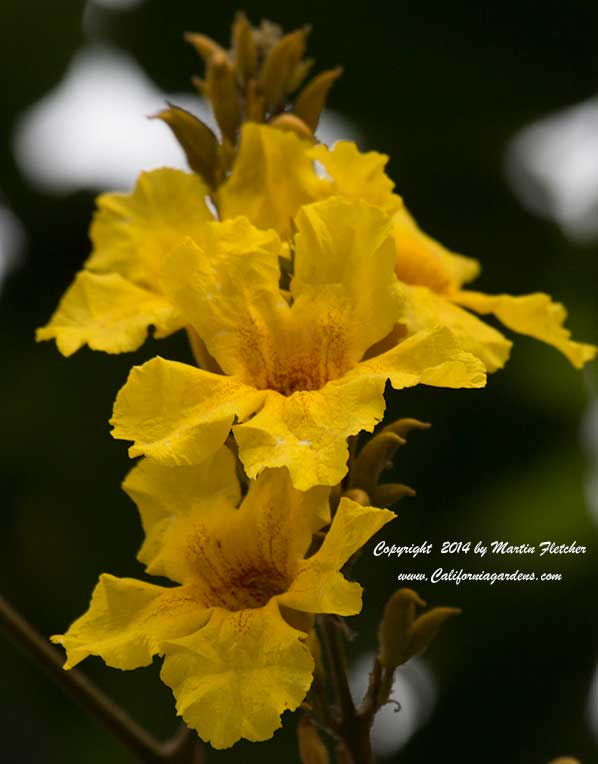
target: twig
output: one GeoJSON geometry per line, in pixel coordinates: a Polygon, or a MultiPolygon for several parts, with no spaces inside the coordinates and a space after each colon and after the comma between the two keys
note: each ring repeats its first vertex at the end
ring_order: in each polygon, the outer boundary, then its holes
{"type": "Polygon", "coordinates": [[[163,743],[156,739],[135,721],[121,708],[82,673],[76,669],[66,671],[62,668],[63,656],[12,607],[4,598],[0,595],[0,624],[14,641],[36,660],[44,670],[62,690],[93,715],[144,764],[200,764],[203,760],[203,754],[197,742],[184,724],[171,739],[163,743]]]}
{"type": "Polygon", "coordinates": [[[320,620],[323,640],[329,669],[338,702],[341,717],[338,731],[353,764],[373,764],[374,760],[370,740],[370,732],[371,720],[360,715],[355,708],[348,681],[344,651],[343,637],[336,619],[332,616],[322,616],[320,620]]]}

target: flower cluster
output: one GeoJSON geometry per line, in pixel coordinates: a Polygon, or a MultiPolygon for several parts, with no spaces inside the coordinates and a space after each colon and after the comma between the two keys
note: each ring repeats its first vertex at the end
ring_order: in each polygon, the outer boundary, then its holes
{"type": "Polygon", "coordinates": [[[308,82],[289,109],[288,97],[307,73],[304,30],[281,37],[270,26],[254,30],[240,17],[234,27],[232,54],[198,34],[189,37],[208,65],[201,90],[212,102],[221,132],[220,140],[191,115],[174,106],[157,115],[169,125],[184,149],[193,173],[164,168],[142,173],[132,193],[101,195],[91,229],[93,252],[37,339],[53,339],[66,357],[84,345],[113,354],[138,349],[152,326],[157,338],[186,329],[197,366],[158,357],[132,370],[114,405],[113,437],[131,441],[130,456],[144,456],[126,479],[123,488],[138,505],[146,537],[138,556],[150,574],[171,578],[173,587],[102,575],[86,613],[55,641],[66,647],[68,669],[89,655],[100,655],[109,666],[130,670],[163,655],[162,678],[172,689],[185,722],[216,747],[228,747],[239,739],[262,740],[272,735],[284,710],[298,708],[311,686],[314,664],[311,632],[316,614],[356,615],[361,609],[361,587],[340,573],[345,564],[394,514],[338,495],[347,473],[350,436],[372,431],[384,416],[387,381],[395,391],[419,384],[451,388],[480,388],[508,359],[511,342],[474,315],[492,313],[507,327],[554,345],[578,368],[595,355],[596,348],[572,341],[563,325],[565,310],[544,294],[490,296],[463,288],[480,272],[477,261],[450,252],[419,229],[385,173],[386,157],[343,141],[330,148],[316,142],[312,134],[337,69],[308,82]]]}

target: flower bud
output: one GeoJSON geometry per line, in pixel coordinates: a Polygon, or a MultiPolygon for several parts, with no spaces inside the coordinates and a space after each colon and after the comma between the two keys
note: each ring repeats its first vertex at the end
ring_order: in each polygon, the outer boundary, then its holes
{"type": "Polygon", "coordinates": [[[283,106],[286,95],[290,91],[297,67],[301,64],[305,52],[306,38],[310,28],[306,27],[282,37],[271,49],[264,63],[260,77],[260,88],[264,97],[266,112],[270,112],[283,106]]]}
{"type": "Polygon", "coordinates": [[[388,670],[392,671],[426,648],[434,638],[440,627],[447,619],[460,613],[459,608],[437,607],[416,618],[416,608],[427,605],[416,592],[408,588],[403,588],[395,592],[386,605],[383,619],[379,627],[380,662],[388,670]]]}
{"type": "Polygon", "coordinates": [[[368,495],[372,495],[377,484],[381,474],[400,446],[404,445],[406,441],[395,433],[382,431],[370,439],[362,449],[355,460],[351,471],[350,480],[351,487],[362,488],[368,495]]]}
{"type": "Polygon", "coordinates": [[[193,171],[200,175],[211,188],[215,188],[221,180],[218,140],[210,128],[188,111],[169,103],[168,108],[161,111],[152,117],[163,121],[169,126],[177,140],[183,149],[190,167],[193,171]]]}
{"type": "Polygon", "coordinates": [[[412,488],[406,485],[397,483],[385,483],[377,486],[373,492],[372,501],[373,505],[381,508],[390,507],[397,504],[404,496],[414,497],[417,493],[412,488]]]}
{"type": "Polygon", "coordinates": [[[368,506],[370,503],[370,498],[366,492],[359,488],[352,488],[345,492],[343,496],[363,506],[368,506]]]}
{"type": "Polygon", "coordinates": [[[298,723],[297,731],[301,764],[328,764],[329,760],[328,752],[317,731],[313,725],[306,716],[303,716],[298,723]]]}
{"type": "Polygon", "coordinates": [[[383,428],[383,432],[392,432],[403,438],[405,438],[410,431],[415,430],[426,430],[430,428],[431,424],[411,418],[401,418],[383,428]]]}
{"type": "Polygon", "coordinates": [[[297,98],[292,112],[302,119],[311,130],[315,132],[322,112],[326,103],[327,97],[333,84],[343,72],[341,66],[334,69],[328,70],[321,73],[312,79],[302,90],[297,98]]]}
{"type": "Polygon", "coordinates": [[[272,120],[270,124],[274,127],[296,133],[300,138],[312,141],[314,140],[312,132],[302,119],[291,113],[283,113],[272,120]]]}
{"type": "Polygon", "coordinates": [[[264,98],[259,92],[256,80],[252,78],[247,85],[245,95],[245,120],[260,123],[264,121],[265,115],[265,109],[264,98]]]}
{"type": "Polygon", "coordinates": [[[257,64],[257,48],[255,42],[252,28],[244,13],[240,12],[236,15],[232,30],[232,43],[235,67],[239,83],[243,86],[255,75],[257,64]]]}
{"type": "Polygon", "coordinates": [[[224,53],[216,53],[211,57],[207,72],[206,83],[207,94],[210,100],[215,117],[224,136],[234,144],[236,140],[237,132],[241,122],[240,99],[233,66],[228,56],[224,53]]]}
{"type": "Polygon", "coordinates": [[[184,37],[185,41],[191,44],[202,58],[207,66],[213,56],[218,53],[224,53],[224,51],[220,45],[206,35],[195,33],[185,33],[184,37]]]}

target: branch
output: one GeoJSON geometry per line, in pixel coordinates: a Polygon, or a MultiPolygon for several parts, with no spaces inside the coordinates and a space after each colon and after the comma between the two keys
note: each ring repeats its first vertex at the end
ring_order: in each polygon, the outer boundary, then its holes
{"type": "Polygon", "coordinates": [[[12,639],[29,654],[64,692],[94,716],[144,764],[202,764],[203,754],[197,742],[184,724],[171,739],[162,744],[136,722],[121,708],[77,669],[66,671],[62,668],[63,658],[60,652],[56,649],[19,614],[4,598],[0,595],[0,624],[12,639]]]}
{"type": "Polygon", "coordinates": [[[342,635],[339,626],[339,621],[332,616],[321,616],[320,622],[329,670],[335,690],[341,715],[340,723],[337,730],[342,739],[345,748],[350,757],[353,764],[373,764],[374,760],[370,740],[370,732],[371,720],[361,716],[355,707],[348,682],[342,635]]]}

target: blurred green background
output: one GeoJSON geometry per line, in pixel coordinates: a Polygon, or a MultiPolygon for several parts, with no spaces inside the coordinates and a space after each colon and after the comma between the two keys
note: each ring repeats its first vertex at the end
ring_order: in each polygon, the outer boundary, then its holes
{"type": "MultiPolygon", "coordinates": [[[[596,523],[590,511],[596,504],[597,421],[588,414],[596,391],[596,366],[577,374],[555,350],[518,337],[508,368],[492,377],[485,391],[412,390],[390,396],[391,415],[416,416],[434,423],[431,432],[414,434],[411,444],[400,452],[394,477],[417,488],[418,496],[401,504],[398,521],[379,536],[396,543],[508,539],[514,543],[577,542],[590,548],[585,557],[493,558],[373,559],[370,546],[354,572],[366,587],[364,615],[351,621],[358,634],[352,646],[355,661],[374,648],[376,624],[398,572],[447,568],[561,571],[565,579],[558,584],[425,584],[418,589],[429,603],[462,606],[465,615],[447,627],[419,664],[426,673],[427,712],[413,725],[407,706],[391,722],[410,733],[407,741],[384,760],[406,763],[448,761],[464,764],[544,764],[559,754],[574,754],[587,764],[597,761],[598,710],[590,698],[598,645],[596,523]]],[[[21,114],[60,83],[76,51],[91,45],[129,56],[161,92],[191,92],[189,76],[202,68],[180,34],[191,28],[225,41],[237,3],[190,0],[99,1],[2,0],[0,30],[0,77],[3,117],[0,124],[0,204],[21,222],[22,255],[0,291],[2,434],[0,450],[3,501],[0,564],[3,592],[44,635],[61,631],[84,610],[98,574],[141,575],[134,554],[142,538],[136,512],[118,485],[129,467],[125,444],[112,441],[107,423],[113,399],[132,365],[154,356],[188,358],[183,336],[145,346],[137,353],[114,358],[84,350],[65,361],[51,344],[34,345],[34,328],[45,322],[89,250],[87,229],[93,206],[93,183],[60,191],[38,185],[15,158],[21,114]]],[[[329,102],[334,111],[352,122],[362,148],[375,148],[391,155],[389,172],[422,226],[450,247],[481,259],[484,270],[477,287],[488,292],[545,290],[569,306],[569,324],[578,338],[598,340],[596,299],[598,275],[597,231],[588,220],[583,237],[525,209],[504,176],[511,138],[529,123],[594,96],[598,82],[598,4],[587,1],[354,3],[320,2],[247,2],[242,6],[256,24],[264,16],[288,28],[313,23],[310,50],[320,69],[341,63],[346,69],[329,102]]],[[[63,696],[14,645],[0,635],[0,761],[4,764],[79,762],[125,764],[133,759],[90,718],[63,696]]],[[[146,726],[164,737],[177,726],[170,691],[158,681],[158,666],[122,674],[90,658],[83,669],[146,726]]],[[[209,761],[297,762],[293,719],[288,715],[272,742],[209,753],[209,761]]],[[[84,136],[92,147],[102,121],[75,114],[59,137],[61,157],[84,136]]],[[[598,143],[569,170],[574,177],[596,167],[594,213],[598,220],[598,143]]],[[[115,156],[125,156],[134,137],[126,132],[114,136],[115,156]]],[[[43,131],[35,136],[35,151],[55,152],[56,137],[46,145],[43,131]]],[[[525,176],[524,155],[511,153],[514,176],[525,176]]],[[[108,89],[102,109],[119,111],[123,104],[108,89]]],[[[537,208],[548,206],[541,187],[531,189],[537,208]]],[[[165,144],[173,139],[157,123],[153,128],[165,144]]],[[[84,168],[87,157],[72,154],[72,164],[84,168]]],[[[568,153],[558,150],[557,160],[567,165],[568,153]]]]}

